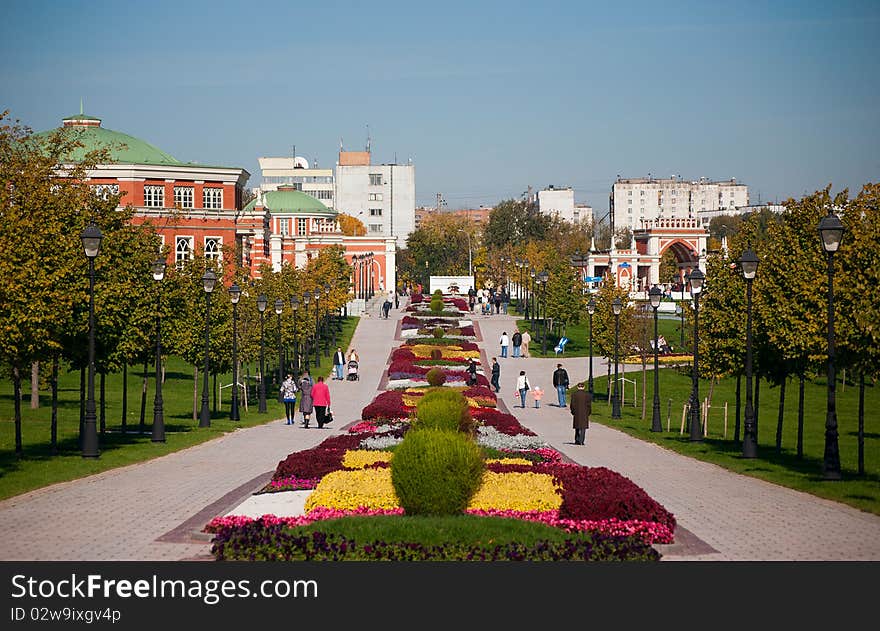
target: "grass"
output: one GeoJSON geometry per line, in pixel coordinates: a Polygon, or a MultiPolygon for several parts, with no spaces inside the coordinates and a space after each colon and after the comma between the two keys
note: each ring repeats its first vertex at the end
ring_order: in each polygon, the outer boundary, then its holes
{"type": "MultiPolygon", "coordinates": [[[[758,458],[745,460],[741,455],[742,419],[739,442],[734,441],[736,379],[723,379],[715,385],[710,409],[707,435],[702,442],[690,442],[687,426],[681,434],[682,411],[691,394],[692,380],[686,369],[662,368],[659,376],[662,432],[651,432],[653,401],[653,370],[647,371],[647,412],[643,421],[641,408],[642,384],[641,373],[629,374],[638,384],[637,408],[632,406],[633,391],[628,383],[625,402],[621,409],[622,419],[612,420],[609,400],[607,375],[594,375],[595,398],[591,420],[691,457],[716,464],[730,470],[849,505],[874,514],[880,514],[880,416],[876,412],[880,404],[880,387],[866,387],[864,427],[864,476],[858,472],[858,386],[838,383],[836,404],[839,436],[838,441],[843,480],[827,481],[822,478],[825,439],[826,385],[823,380],[806,383],[804,405],[803,457],[797,455],[798,380],[794,378],[787,383],[780,452],[776,451],[776,434],[778,415],[779,389],[762,380],[758,404],[758,458]],[[724,425],[724,408],[726,402],[728,419],[726,435],[724,425]]],[[[710,386],[708,380],[699,380],[700,399],[708,397],[710,386]]],[[[741,405],[745,406],[745,379],[742,380],[741,405]]]]}
{"type": "MultiPolygon", "coordinates": [[[[52,454],[50,440],[51,392],[40,390],[39,409],[30,409],[29,382],[23,384],[24,395],[21,406],[23,452],[20,457],[15,453],[13,388],[9,380],[0,380],[0,500],[55,483],[76,479],[115,468],[145,461],[197,445],[238,429],[262,424],[284,416],[283,404],[278,403],[276,389],[267,387],[267,414],[259,414],[257,398],[248,398],[248,410],[240,400],[240,422],[229,420],[230,390],[224,388],[220,407],[215,411],[211,399],[211,427],[199,428],[197,418],[193,420],[193,367],[175,356],[167,359],[163,396],[166,443],[151,442],[154,389],[154,367],[148,369],[148,391],[146,396],[144,433],[140,432],[142,367],[128,367],[126,433],[122,433],[122,411],[123,377],[121,373],[108,375],[105,384],[105,432],[99,435],[100,457],[96,459],[82,458],[79,443],[79,420],[80,416],[79,371],[59,374],[57,455],[52,454]]],[[[358,318],[350,317],[344,321],[338,344],[347,347],[357,325],[358,318]]],[[[321,374],[329,375],[333,362],[322,355],[321,374]]],[[[95,376],[98,423],[101,417],[99,377],[95,376]]],[[[231,374],[219,375],[218,383],[231,383],[231,374]]],[[[196,403],[200,406],[202,383],[200,375],[196,403]]],[[[213,381],[209,379],[209,386],[213,392],[213,381]]],[[[242,376],[249,374],[243,367],[242,376]]]]}

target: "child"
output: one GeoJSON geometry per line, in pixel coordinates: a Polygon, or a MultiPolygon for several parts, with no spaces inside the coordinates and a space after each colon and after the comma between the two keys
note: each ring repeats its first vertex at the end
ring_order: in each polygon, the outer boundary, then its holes
{"type": "Polygon", "coordinates": [[[532,395],[534,399],[535,403],[535,408],[540,408],[540,401],[543,396],[544,392],[539,386],[535,386],[532,390],[532,395]]]}

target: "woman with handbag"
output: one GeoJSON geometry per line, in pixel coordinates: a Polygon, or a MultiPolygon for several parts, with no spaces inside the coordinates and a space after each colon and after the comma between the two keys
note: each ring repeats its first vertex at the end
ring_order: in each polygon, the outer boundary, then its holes
{"type": "Polygon", "coordinates": [[[303,428],[309,428],[310,417],[313,411],[313,403],[312,392],[313,386],[311,376],[306,370],[300,380],[299,388],[301,392],[300,407],[300,411],[303,415],[303,428]]]}
{"type": "Polygon", "coordinates": [[[323,428],[325,424],[329,422],[327,416],[330,405],[330,395],[329,388],[325,381],[323,376],[319,376],[312,389],[311,393],[317,424],[319,429],[323,428]]]}
{"type": "Polygon", "coordinates": [[[288,373],[285,380],[281,383],[281,392],[283,401],[285,405],[286,419],[286,424],[289,425],[293,424],[296,410],[296,397],[297,387],[292,375],[288,373]]]}

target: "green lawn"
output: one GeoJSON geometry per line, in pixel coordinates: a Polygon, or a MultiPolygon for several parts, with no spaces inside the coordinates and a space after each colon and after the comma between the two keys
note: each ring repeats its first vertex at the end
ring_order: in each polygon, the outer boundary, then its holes
{"type": "MultiPolygon", "coordinates": [[[[647,370],[647,413],[642,421],[641,397],[643,389],[641,372],[626,375],[637,382],[637,407],[633,407],[633,385],[628,384],[621,419],[611,420],[611,407],[607,399],[608,381],[606,374],[594,375],[595,399],[592,420],[686,455],[717,464],[731,470],[850,505],[880,515],[880,416],[876,411],[880,406],[880,387],[867,387],[865,394],[864,439],[864,476],[858,473],[858,385],[838,383],[837,396],[838,441],[843,481],[825,481],[821,476],[824,452],[827,391],[825,380],[806,383],[804,405],[803,458],[797,457],[798,380],[794,379],[787,383],[780,453],[775,450],[780,388],[763,381],[760,387],[758,413],[758,459],[741,458],[741,441],[734,441],[736,379],[725,379],[716,384],[712,397],[707,434],[703,442],[690,442],[687,426],[681,433],[683,407],[691,395],[692,379],[687,371],[664,367],[660,372],[660,390],[662,433],[651,432],[653,401],[653,370],[647,370]],[[725,403],[727,407],[727,425],[725,433],[725,403]]],[[[709,395],[709,380],[701,380],[699,386],[700,399],[709,395]]],[[[742,380],[741,403],[745,406],[745,379],[742,380]]]]}
{"type": "MultiPolygon", "coordinates": [[[[94,459],[82,458],[78,442],[80,410],[79,371],[59,375],[58,408],[58,455],[52,455],[50,439],[51,415],[51,393],[48,389],[40,391],[39,409],[30,408],[30,382],[23,383],[22,418],[23,455],[19,457],[15,452],[13,387],[9,380],[0,380],[0,500],[48,485],[151,459],[207,441],[238,428],[258,425],[283,416],[283,405],[277,402],[277,390],[267,384],[267,414],[258,413],[258,398],[248,399],[248,408],[240,401],[240,422],[230,421],[230,388],[224,388],[216,413],[211,399],[211,427],[199,428],[197,418],[193,420],[193,367],[174,356],[167,360],[163,396],[166,443],[152,443],[151,435],[155,389],[154,367],[149,367],[143,433],[140,433],[142,378],[142,367],[129,367],[127,385],[126,433],[122,432],[123,375],[119,373],[107,376],[105,386],[105,432],[99,436],[100,458],[94,459]]],[[[339,345],[347,347],[357,325],[358,318],[349,317],[343,324],[339,345]]],[[[329,375],[333,361],[321,354],[321,374],[329,375]]],[[[96,375],[95,393],[100,424],[100,381],[96,375]]],[[[195,405],[201,406],[202,380],[200,375],[195,405]]],[[[220,375],[217,382],[225,385],[231,383],[231,374],[220,375]]],[[[249,372],[243,368],[241,377],[243,382],[249,372]]],[[[257,371],[257,366],[250,366],[252,377],[257,371]]],[[[267,374],[272,363],[267,356],[267,374]]],[[[213,393],[213,381],[209,379],[209,387],[213,393]]]]}

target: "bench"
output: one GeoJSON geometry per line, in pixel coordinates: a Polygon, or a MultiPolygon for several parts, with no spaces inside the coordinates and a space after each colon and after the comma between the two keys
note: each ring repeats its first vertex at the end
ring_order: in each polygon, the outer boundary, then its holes
{"type": "Polygon", "coordinates": [[[564,349],[569,340],[567,337],[563,336],[560,339],[557,345],[554,349],[556,355],[559,355],[561,352],[564,356],[564,349]]]}

